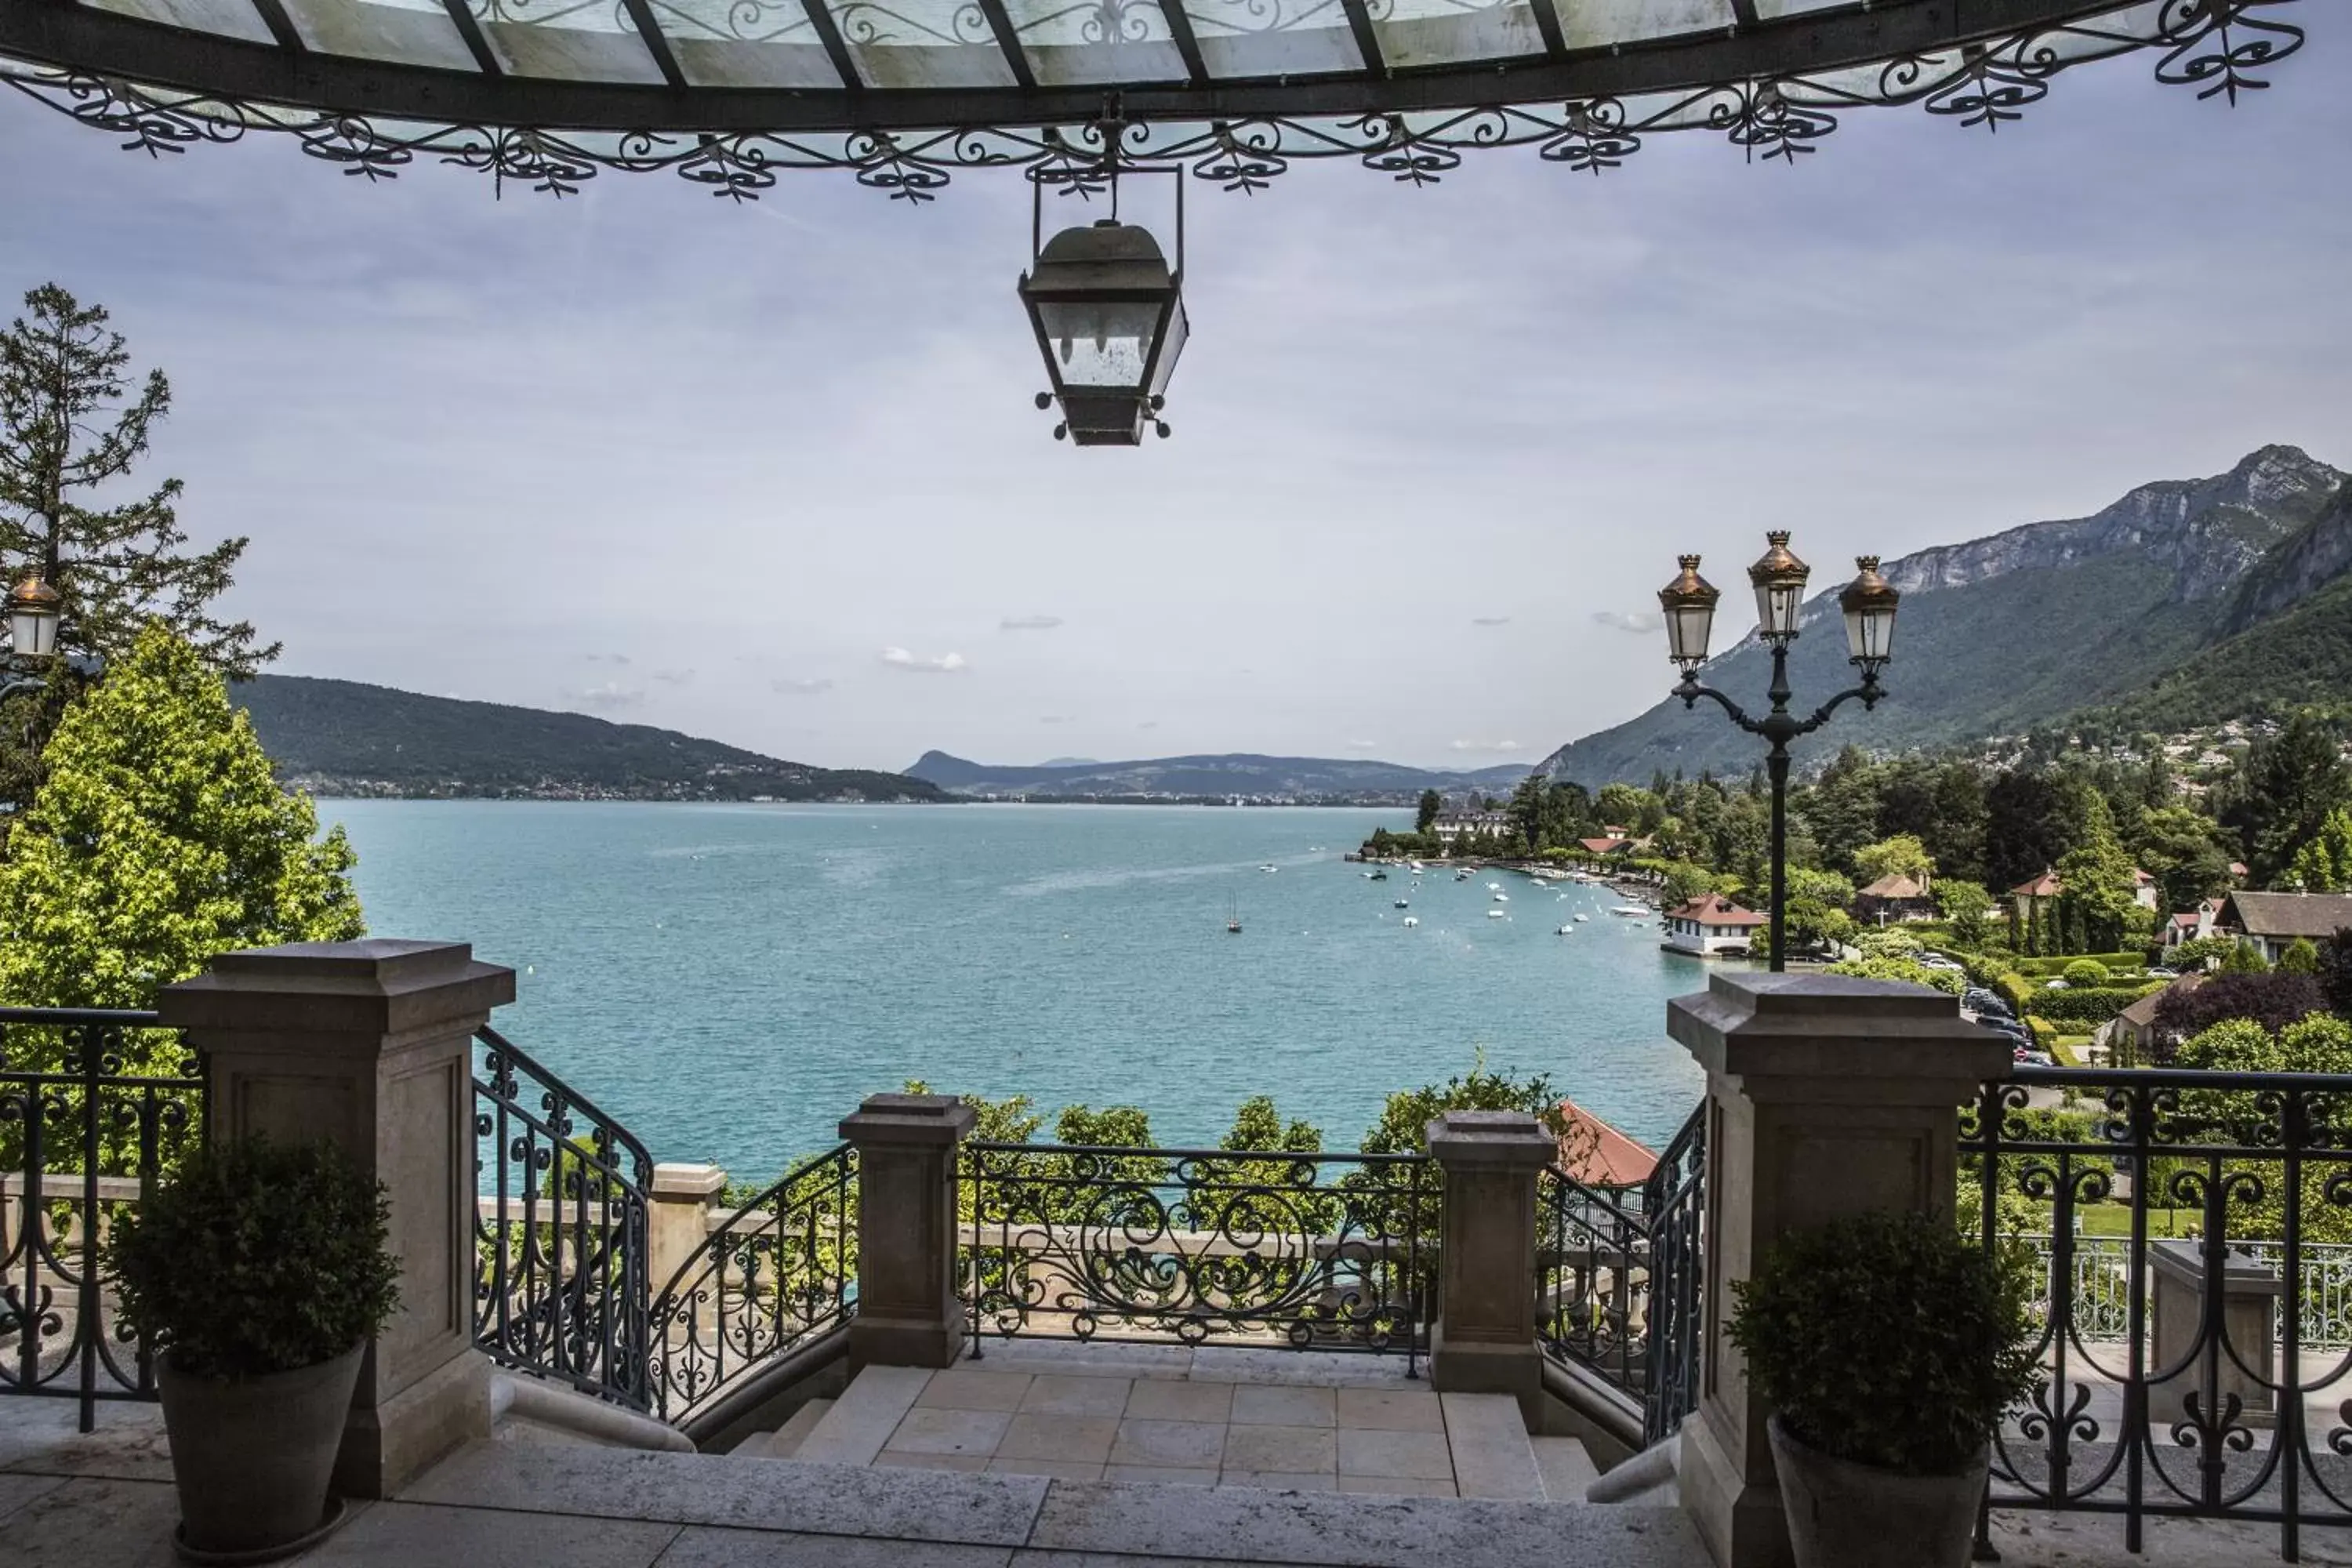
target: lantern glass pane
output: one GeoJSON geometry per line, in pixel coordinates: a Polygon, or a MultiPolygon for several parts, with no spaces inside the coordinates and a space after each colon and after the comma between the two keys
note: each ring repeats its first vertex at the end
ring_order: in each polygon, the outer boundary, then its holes
{"type": "Polygon", "coordinates": [[[1870,649],[1870,615],[1857,608],[1843,611],[1843,616],[1851,658],[1857,660],[1866,659],[1874,657],[1870,649]]]}
{"type": "Polygon", "coordinates": [[[1149,390],[1152,395],[1163,395],[1189,335],[1189,323],[1182,301],[1180,297],[1174,304],[1168,328],[1165,346],[1156,364],[1149,390]]]}
{"type": "Polygon", "coordinates": [[[1037,303],[1037,319],[1060,378],[1065,387],[1143,391],[1149,352],[1157,331],[1160,305],[1157,301],[1120,300],[1047,300],[1037,303]]]}
{"type": "Polygon", "coordinates": [[[1708,607],[1686,606],[1669,611],[1666,616],[1671,658],[1679,660],[1686,659],[1703,661],[1706,655],[1711,631],[1712,609],[1708,607]]]}
{"type": "Polygon", "coordinates": [[[13,651],[20,657],[46,658],[53,655],[58,617],[51,614],[12,609],[8,616],[13,651]]]}

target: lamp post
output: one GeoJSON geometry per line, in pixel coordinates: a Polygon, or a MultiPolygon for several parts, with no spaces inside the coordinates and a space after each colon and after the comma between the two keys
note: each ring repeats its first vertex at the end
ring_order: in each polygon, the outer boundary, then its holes
{"type": "MultiPolygon", "coordinates": [[[[47,682],[36,671],[46,671],[55,659],[61,597],[35,567],[29,569],[5,598],[8,641],[5,662],[0,664],[0,700],[21,691],[45,689],[47,682]]],[[[88,672],[95,674],[95,661],[88,661],[92,667],[88,672]]],[[[86,661],[76,660],[77,668],[86,661]]]]}
{"type": "Polygon", "coordinates": [[[1770,710],[1761,719],[1751,718],[1722,692],[1698,683],[1696,671],[1706,660],[1712,618],[1721,593],[1698,575],[1699,555],[1682,555],[1680,574],[1659,593],[1673,661],[1683,673],[1672,694],[1692,708],[1702,696],[1716,701],[1737,726],[1770,742],[1766,761],[1770,785],[1770,969],[1777,973],[1785,970],[1786,854],[1786,788],[1790,764],[1789,742],[1822,727],[1841,704],[1856,698],[1869,710],[1883,694],[1877,675],[1889,659],[1898,594],[1879,573],[1877,556],[1857,557],[1857,575],[1839,595],[1852,664],[1861,671],[1861,681],[1801,720],[1790,712],[1787,662],[1789,647],[1799,635],[1803,592],[1811,570],[1789,550],[1788,531],[1768,532],[1768,552],[1748,569],[1759,611],[1758,635],[1771,652],[1770,710]]]}

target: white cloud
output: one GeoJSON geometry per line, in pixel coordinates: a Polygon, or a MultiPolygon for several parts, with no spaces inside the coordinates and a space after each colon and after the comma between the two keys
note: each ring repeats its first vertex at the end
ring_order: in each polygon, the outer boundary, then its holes
{"type": "Polygon", "coordinates": [[[579,693],[579,700],[592,708],[609,710],[633,707],[642,702],[645,696],[643,689],[625,685],[614,679],[588,688],[579,693]]]}
{"type": "Polygon", "coordinates": [[[919,657],[903,647],[894,646],[882,648],[877,658],[887,666],[913,673],[949,673],[963,671],[971,667],[960,653],[951,652],[930,658],[919,657]]]}
{"type": "Polygon", "coordinates": [[[1662,629],[1664,623],[1658,612],[1637,611],[1597,610],[1592,613],[1591,619],[1597,625],[1624,632],[1641,635],[1654,634],[1662,629]]]}
{"type": "Polygon", "coordinates": [[[675,687],[680,687],[692,683],[696,671],[690,668],[656,670],[653,672],[653,679],[675,687]]]}
{"type": "Polygon", "coordinates": [[[1060,616],[1038,615],[1034,616],[1004,617],[1000,623],[1000,631],[1041,631],[1057,628],[1065,624],[1060,616]]]}
{"type": "Polygon", "coordinates": [[[1512,617],[1507,616],[1475,616],[1472,621],[1473,626],[1484,627],[1497,627],[1508,625],[1512,617]]]}
{"type": "Polygon", "coordinates": [[[1503,740],[1485,742],[1457,739],[1451,742],[1450,749],[1458,752],[1514,752],[1520,749],[1519,743],[1514,740],[1503,740]]]}
{"type": "Polygon", "coordinates": [[[780,695],[795,696],[807,696],[819,694],[832,689],[835,683],[830,679],[824,678],[805,679],[778,679],[771,682],[772,690],[780,695]]]}

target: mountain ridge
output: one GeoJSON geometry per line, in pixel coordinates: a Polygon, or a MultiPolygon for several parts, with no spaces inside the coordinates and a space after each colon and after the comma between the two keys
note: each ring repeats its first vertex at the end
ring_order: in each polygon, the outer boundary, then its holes
{"type": "Polygon", "coordinates": [[[909,766],[906,773],[957,794],[1046,795],[1057,798],[1164,798],[1209,799],[1244,797],[1402,799],[1418,795],[1422,790],[1505,792],[1527,775],[1526,766],[1513,763],[1475,770],[1427,769],[1370,760],[1281,756],[1255,753],[1207,753],[1090,763],[1024,765],[983,764],[932,749],[909,766]]]}
{"type": "Polygon", "coordinates": [[[247,711],[281,778],[320,795],[482,798],[587,798],[669,800],[941,800],[945,795],[933,784],[876,770],[823,769],[652,726],[616,723],[587,715],[426,695],[341,679],[265,674],[232,688],[232,698],[247,711]]]}

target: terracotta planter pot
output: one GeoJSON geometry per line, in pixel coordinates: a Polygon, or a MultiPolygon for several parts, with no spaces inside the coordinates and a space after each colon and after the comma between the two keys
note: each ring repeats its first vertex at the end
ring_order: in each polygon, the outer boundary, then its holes
{"type": "Polygon", "coordinates": [[[1989,1450],[1958,1476],[1914,1477],[1834,1458],[1793,1437],[1775,1416],[1767,1425],[1797,1568],[1962,1568],[1968,1563],[1979,1506],[1988,1477],[1989,1450]]]}
{"type": "Polygon", "coordinates": [[[191,1554],[258,1561],[275,1549],[292,1547],[320,1530],[326,1510],[328,1487],[359,1371],[363,1343],[331,1361],[300,1370],[232,1382],[194,1377],[174,1369],[167,1353],[158,1363],[158,1380],[182,1517],[182,1542],[191,1554]]]}

